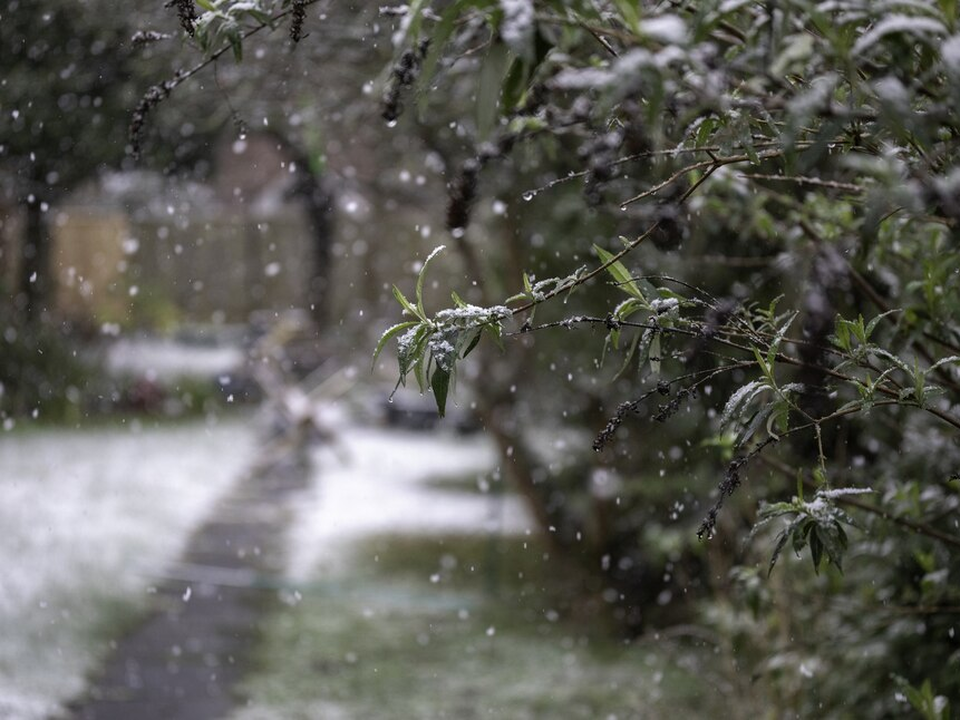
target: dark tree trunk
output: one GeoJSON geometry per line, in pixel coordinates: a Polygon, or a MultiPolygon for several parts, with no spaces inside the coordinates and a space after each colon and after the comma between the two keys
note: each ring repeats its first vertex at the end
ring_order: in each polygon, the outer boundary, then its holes
{"type": "Polygon", "coordinates": [[[306,203],[312,237],[312,271],[309,284],[308,299],[314,321],[319,327],[323,327],[327,314],[326,310],[329,298],[330,282],[330,248],[333,229],[333,194],[325,186],[323,180],[305,167],[301,172],[305,175],[302,195],[306,203]]]}
{"type": "Polygon", "coordinates": [[[311,273],[306,300],[317,328],[325,326],[330,286],[330,249],[333,231],[333,212],[334,194],[322,176],[312,170],[308,154],[282,134],[274,131],[273,135],[291,154],[296,167],[296,173],[293,185],[288,191],[288,196],[301,198],[305,204],[312,238],[311,273]]]}
{"type": "Polygon", "coordinates": [[[50,238],[41,200],[35,196],[30,196],[26,203],[26,219],[21,250],[21,260],[19,269],[17,306],[27,324],[37,324],[46,311],[51,287],[50,276],[50,238]]]}

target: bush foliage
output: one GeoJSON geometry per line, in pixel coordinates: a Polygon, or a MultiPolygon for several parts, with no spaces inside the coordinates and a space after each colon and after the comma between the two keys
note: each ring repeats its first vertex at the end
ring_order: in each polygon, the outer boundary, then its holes
{"type": "MultiPolygon", "coordinates": [[[[741,664],[763,682],[751,690],[802,716],[885,717],[911,707],[926,717],[949,717],[948,697],[960,697],[960,639],[958,635],[960,508],[960,30],[957,4],[951,0],[907,2],[629,2],[625,0],[415,0],[408,6],[381,9],[381,22],[393,24],[393,59],[380,80],[384,122],[412,136],[433,137],[447,161],[449,242],[475,283],[453,290],[451,306],[429,311],[423,293],[432,253],[423,262],[411,301],[400,277],[394,291],[403,318],[383,333],[377,355],[396,339],[400,383],[412,372],[444,413],[457,370],[474,347],[487,354],[476,404],[503,451],[504,462],[558,548],[601,572],[625,623],[673,592],[696,598],[697,617],[731,640],[741,664]],[[567,422],[594,433],[593,450],[564,465],[537,456],[527,418],[545,424],[567,422]],[[484,197],[505,198],[503,217],[472,222],[484,197]],[[489,351],[486,334],[518,368],[506,371],[489,351]],[[676,481],[670,488],[649,474],[657,464],[676,481]],[[806,556],[805,564],[779,565],[792,555],[806,556]]],[[[230,51],[240,59],[245,38],[265,27],[288,27],[289,42],[309,43],[325,31],[305,2],[202,0],[177,4],[183,26],[209,62],[230,51]]],[[[161,87],[164,97],[193,71],[161,87]]]]}

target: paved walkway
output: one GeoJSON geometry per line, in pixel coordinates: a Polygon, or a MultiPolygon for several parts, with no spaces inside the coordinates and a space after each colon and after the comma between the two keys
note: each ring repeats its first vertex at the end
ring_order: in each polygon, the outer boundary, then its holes
{"type": "Polygon", "coordinates": [[[284,564],[284,537],[292,499],[311,482],[309,468],[289,460],[245,477],[215,509],[210,518],[192,535],[182,560],[158,580],[153,612],[138,628],[120,642],[85,697],[72,705],[72,720],[212,720],[225,717],[238,702],[233,689],[241,677],[258,636],[260,622],[278,600],[277,583],[284,564]]]}
{"type": "Polygon", "coordinates": [[[221,720],[245,701],[237,693],[238,683],[251,668],[250,657],[259,640],[264,621],[282,608],[283,582],[306,582],[318,568],[328,573],[348,556],[341,551],[362,537],[383,533],[466,532],[521,532],[531,525],[519,499],[496,493],[486,495],[436,490],[424,481],[475,472],[481,480],[495,460],[491,447],[481,439],[347,427],[338,457],[319,458],[318,451],[301,453],[303,462],[296,462],[297,452],[282,444],[260,455],[273,463],[253,471],[239,481],[192,536],[179,563],[157,578],[153,610],[117,647],[84,696],[71,705],[68,720],[221,720]],[[320,468],[323,482],[315,482],[320,468]]]}

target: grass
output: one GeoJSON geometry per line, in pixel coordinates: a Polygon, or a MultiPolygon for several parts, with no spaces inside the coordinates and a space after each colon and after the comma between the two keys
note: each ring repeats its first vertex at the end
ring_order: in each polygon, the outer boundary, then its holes
{"type": "Polygon", "coordinates": [[[376,718],[657,718],[675,714],[695,716],[698,708],[709,707],[716,689],[704,676],[705,650],[624,642],[581,600],[569,575],[530,538],[379,536],[358,544],[346,569],[302,589],[300,603],[275,615],[267,626],[257,665],[242,688],[249,702],[232,720],[376,718]]]}
{"type": "Polygon", "coordinates": [[[439,491],[484,495],[490,493],[513,493],[513,488],[499,479],[494,480],[490,477],[490,473],[474,473],[442,474],[437,474],[426,479],[421,483],[423,487],[439,491]]]}

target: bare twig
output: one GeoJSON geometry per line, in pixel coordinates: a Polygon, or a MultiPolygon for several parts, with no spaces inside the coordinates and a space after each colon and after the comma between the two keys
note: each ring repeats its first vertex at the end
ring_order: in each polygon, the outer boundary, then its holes
{"type": "MultiPolygon", "coordinates": [[[[702,169],[709,169],[707,174],[711,173],[723,166],[744,162],[752,162],[754,157],[758,159],[769,159],[782,156],[783,150],[770,150],[757,153],[753,156],[745,154],[721,157],[712,156],[710,160],[701,161],[687,165],[674,173],[665,180],[637,195],[622,202],[620,207],[624,208],[631,204],[656,194],[661,190],[672,184],[685,175],[690,172],[702,169]]],[[[698,180],[695,186],[704,180],[705,176],[698,180]]]]}
{"type": "Polygon", "coordinates": [[[858,194],[865,192],[864,188],[854,184],[820,179],[812,177],[775,175],[754,173],[739,173],[740,177],[747,179],[777,182],[789,182],[799,184],[810,185],[840,190],[851,193],[858,194]]]}

